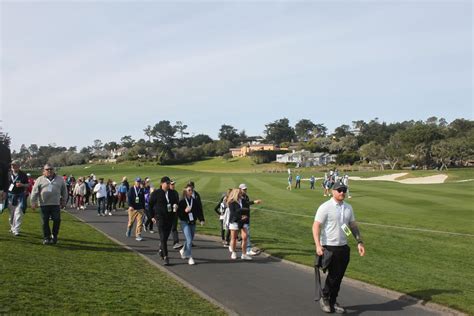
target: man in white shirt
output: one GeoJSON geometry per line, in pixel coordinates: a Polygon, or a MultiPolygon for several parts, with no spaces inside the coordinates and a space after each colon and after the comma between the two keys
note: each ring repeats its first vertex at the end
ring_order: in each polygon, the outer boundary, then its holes
{"type": "Polygon", "coordinates": [[[98,216],[104,216],[108,213],[107,212],[105,204],[105,200],[107,195],[107,191],[106,186],[104,183],[104,178],[99,178],[99,182],[94,187],[93,191],[96,195],[98,216]]]}
{"type": "Polygon", "coordinates": [[[365,250],[351,205],[344,202],[347,187],[341,182],[336,182],[332,188],[332,198],[324,203],[318,208],[313,225],[313,237],[315,242],[317,255],[322,257],[325,249],[332,253],[331,259],[327,269],[328,273],[320,302],[321,309],[327,313],[345,313],[345,309],[336,302],[342,279],[349,262],[350,254],[350,249],[347,243],[347,237],[353,234],[357,242],[358,250],[360,256],[365,256],[365,250]]]}

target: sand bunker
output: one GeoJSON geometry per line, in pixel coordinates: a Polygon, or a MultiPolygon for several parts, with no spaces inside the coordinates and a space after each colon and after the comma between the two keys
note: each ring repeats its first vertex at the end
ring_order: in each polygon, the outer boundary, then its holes
{"type": "Polygon", "coordinates": [[[443,174],[423,177],[409,178],[401,180],[395,180],[408,174],[409,173],[396,173],[394,174],[381,176],[366,178],[354,177],[350,177],[350,180],[367,181],[389,181],[401,183],[406,184],[437,184],[444,183],[448,176],[443,174]]]}

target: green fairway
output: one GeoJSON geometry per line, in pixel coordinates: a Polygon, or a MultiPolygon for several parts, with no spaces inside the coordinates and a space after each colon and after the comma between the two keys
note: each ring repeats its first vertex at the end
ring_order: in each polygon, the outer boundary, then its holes
{"type": "Polygon", "coordinates": [[[47,314],[57,315],[70,314],[103,314],[107,315],[120,314],[187,315],[225,315],[223,311],[182,286],[137,255],[112,242],[100,233],[65,213],[62,214],[60,241],[56,246],[43,246],[38,212],[30,212],[26,214],[23,226],[24,233],[20,236],[16,237],[9,233],[8,218],[7,214],[1,214],[0,219],[0,314],[40,315],[47,314]]]}
{"type": "MultiPolygon", "coordinates": [[[[409,185],[383,181],[351,181],[352,200],[347,200],[354,208],[367,247],[367,255],[362,259],[353,251],[347,275],[354,278],[413,295],[427,301],[436,302],[474,314],[474,287],[472,283],[474,276],[474,249],[471,245],[474,241],[474,182],[455,183],[450,181],[474,178],[473,169],[461,169],[442,172],[449,176],[447,184],[409,185]]],[[[247,160],[226,163],[222,160],[210,160],[194,164],[164,167],[149,164],[111,165],[65,168],[60,172],[71,173],[77,176],[93,173],[119,181],[125,175],[132,179],[136,176],[150,176],[156,186],[160,177],[166,174],[178,180],[178,189],[190,179],[196,181],[196,187],[205,202],[206,226],[199,232],[218,235],[218,221],[213,209],[222,192],[243,182],[247,183],[250,197],[262,199],[264,204],[253,208],[251,232],[253,243],[276,256],[308,265],[313,264],[314,246],[311,234],[311,228],[316,208],[328,198],[322,196],[321,181],[316,182],[316,191],[309,190],[309,182],[303,181],[301,190],[286,191],[286,174],[262,172],[269,169],[259,166],[260,172],[247,160]],[[206,172],[214,165],[218,165],[213,172],[206,172]],[[234,170],[233,163],[238,163],[234,170]]],[[[387,171],[350,173],[351,175],[364,177],[392,173],[387,171]]],[[[435,171],[414,171],[409,176],[431,176],[435,171]]],[[[303,178],[309,177],[315,171],[301,170],[303,178]]]]}

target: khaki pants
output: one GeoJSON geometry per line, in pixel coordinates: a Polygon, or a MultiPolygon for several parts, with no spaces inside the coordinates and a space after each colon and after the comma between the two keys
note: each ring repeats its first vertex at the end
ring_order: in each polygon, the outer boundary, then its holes
{"type": "Polygon", "coordinates": [[[143,227],[143,222],[144,210],[136,210],[132,208],[129,208],[128,213],[129,217],[128,224],[128,229],[131,229],[136,219],[137,222],[136,227],[136,231],[135,235],[137,236],[141,235],[141,234],[143,227]]]}

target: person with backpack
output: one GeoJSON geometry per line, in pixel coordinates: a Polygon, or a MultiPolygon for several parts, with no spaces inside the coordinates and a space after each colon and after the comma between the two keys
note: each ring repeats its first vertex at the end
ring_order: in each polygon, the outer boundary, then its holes
{"type": "Polygon", "coordinates": [[[188,259],[188,264],[194,266],[195,262],[192,256],[192,243],[194,238],[196,227],[196,223],[199,219],[201,226],[204,225],[204,216],[201,208],[200,210],[195,202],[196,200],[193,196],[193,187],[189,185],[184,189],[182,197],[178,204],[177,214],[180,220],[181,226],[186,239],[184,246],[180,251],[181,259],[188,259]]]}

